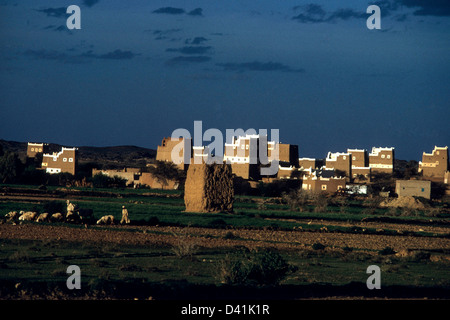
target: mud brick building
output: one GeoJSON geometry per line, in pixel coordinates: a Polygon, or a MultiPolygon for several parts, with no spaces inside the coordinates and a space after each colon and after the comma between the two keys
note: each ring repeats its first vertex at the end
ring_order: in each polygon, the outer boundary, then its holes
{"type": "MultiPolygon", "coordinates": [[[[283,168],[287,168],[298,167],[298,146],[289,144],[276,143],[273,141],[267,141],[267,150],[261,154],[267,154],[267,161],[263,161],[260,157],[260,148],[266,145],[261,146],[261,137],[258,135],[245,135],[247,136],[233,137],[232,143],[225,143],[224,162],[230,164],[231,164],[232,173],[239,177],[246,179],[260,179],[260,173],[259,168],[261,164],[268,161],[270,163],[275,160],[279,161],[283,168]]],[[[285,176],[290,175],[290,173],[285,172],[281,175],[285,176]]]]}
{"type": "Polygon", "coordinates": [[[71,174],[75,176],[77,164],[77,156],[78,148],[70,148],[62,147],[61,151],[56,153],[56,152],[51,154],[47,153],[43,153],[42,165],[42,169],[45,169],[47,173],[53,174],[56,173],[62,173],[66,172],[71,174]]]}
{"type": "Polygon", "coordinates": [[[423,177],[431,180],[440,181],[444,181],[444,177],[449,168],[448,163],[449,159],[448,154],[448,147],[439,147],[435,146],[432,153],[427,153],[423,152],[422,159],[419,163],[418,171],[422,173],[423,177]]]}
{"type": "Polygon", "coordinates": [[[278,159],[281,164],[282,162],[284,166],[299,167],[298,160],[299,154],[297,145],[278,143],[270,142],[269,144],[268,151],[270,155],[268,160],[276,160],[276,155],[278,155],[278,159]],[[275,151],[273,153],[271,147],[275,151]]]}
{"type": "Polygon", "coordinates": [[[138,168],[125,168],[121,170],[104,170],[92,169],[92,176],[94,176],[98,174],[102,174],[112,178],[117,176],[118,177],[126,180],[126,185],[128,186],[139,183],[140,177],[140,169],[138,168]]]}
{"type": "Polygon", "coordinates": [[[340,190],[344,190],[346,186],[346,181],[345,177],[331,177],[327,178],[319,176],[313,175],[312,176],[304,177],[302,184],[302,189],[313,192],[317,192],[334,193],[340,190]]]}
{"type": "Polygon", "coordinates": [[[192,139],[183,139],[185,138],[173,139],[170,137],[163,139],[160,146],[157,147],[156,161],[166,161],[173,162],[177,165],[179,169],[183,170],[187,170],[188,166],[191,161],[193,153],[193,148],[192,139]],[[173,150],[176,155],[176,158],[173,158],[173,150]]]}
{"type": "Polygon", "coordinates": [[[393,147],[373,147],[371,152],[369,155],[369,167],[371,168],[371,172],[374,173],[378,172],[383,173],[387,173],[392,174],[394,170],[394,160],[395,156],[393,147]]]}
{"type": "Polygon", "coordinates": [[[356,180],[370,181],[371,168],[369,166],[369,156],[367,150],[363,149],[347,149],[347,153],[351,155],[352,162],[351,163],[351,177],[356,180]]]}
{"type": "Polygon", "coordinates": [[[351,154],[349,153],[338,153],[340,152],[335,153],[329,152],[326,158],[326,167],[331,169],[338,170],[344,172],[346,177],[351,177],[351,169],[352,165],[351,154]]]}
{"type": "Polygon", "coordinates": [[[314,169],[318,168],[317,167],[317,163],[316,159],[312,158],[299,158],[298,161],[299,168],[303,170],[314,169]]]}
{"type": "Polygon", "coordinates": [[[27,147],[27,157],[30,158],[35,158],[37,154],[41,154],[48,153],[48,144],[42,143],[34,143],[28,142],[27,147]]]}
{"type": "Polygon", "coordinates": [[[396,186],[395,191],[399,197],[409,196],[422,197],[430,200],[431,194],[431,181],[419,180],[396,180],[396,186]]]}

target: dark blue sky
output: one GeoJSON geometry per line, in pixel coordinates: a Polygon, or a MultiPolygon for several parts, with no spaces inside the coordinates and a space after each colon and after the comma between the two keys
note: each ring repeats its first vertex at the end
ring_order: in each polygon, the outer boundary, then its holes
{"type": "Polygon", "coordinates": [[[281,142],[298,144],[301,157],[325,157],[328,151],[343,152],[348,148],[396,147],[396,158],[421,160],[422,151],[430,152],[436,146],[449,146],[450,92],[450,2],[445,0],[317,1],[234,0],[172,1],[129,0],[13,1],[0,0],[0,139],[21,141],[53,142],[71,146],[135,145],[154,148],[177,127],[193,131],[194,120],[203,120],[203,128],[234,129],[279,129],[281,142]],[[81,30],[69,31],[66,27],[66,9],[71,3],[81,7],[81,30]],[[381,30],[370,30],[366,28],[367,6],[375,3],[381,8],[381,30]]]}

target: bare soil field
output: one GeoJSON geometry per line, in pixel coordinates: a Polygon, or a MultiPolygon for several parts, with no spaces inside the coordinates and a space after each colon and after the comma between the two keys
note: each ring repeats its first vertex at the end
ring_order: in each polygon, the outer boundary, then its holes
{"type": "Polygon", "coordinates": [[[318,242],[328,247],[339,249],[350,247],[358,250],[379,251],[386,247],[390,247],[396,251],[407,250],[450,250],[450,239],[445,238],[379,235],[349,234],[338,233],[295,231],[263,230],[229,229],[200,228],[196,227],[148,226],[83,226],[79,227],[56,225],[41,225],[33,223],[21,224],[5,224],[0,225],[0,238],[5,239],[47,240],[52,239],[80,242],[87,241],[124,244],[149,245],[174,245],[182,239],[200,247],[211,248],[244,246],[249,248],[264,247],[273,247],[279,249],[305,249],[318,242]]]}

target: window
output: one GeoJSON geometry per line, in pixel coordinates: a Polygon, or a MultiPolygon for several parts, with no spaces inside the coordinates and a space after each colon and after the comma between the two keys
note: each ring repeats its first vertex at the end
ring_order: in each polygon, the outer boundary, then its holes
{"type": "Polygon", "coordinates": [[[346,160],[346,156],[343,156],[343,159],[346,160]]]}
{"type": "Polygon", "coordinates": [[[387,155],[387,159],[390,159],[392,157],[389,155],[387,155]]]}
{"type": "Polygon", "coordinates": [[[327,190],[327,185],[322,185],[321,188],[321,190],[327,190]]]}
{"type": "Polygon", "coordinates": [[[436,154],[439,155],[439,151],[436,151],[436,154]]]}
{"type": "Polygon", "coordinates": [[[34,148],[31,148],[31,151],[34,152],[34,148]]]}
{"type": "Polygon", "coordinates": [[[356,160],[356,156],[353,156],[352,159],[355,160],[356,160]]]}
{"type": "Polygon", "coordinates": [[[339,190],[343,189],[343,186],[342,185],[338,185],[337,190],[339,190]]]}
{"type": "Polygon", "coordinates": [[[73,162],[73,158],[69,158],[69,162],[73,162]]]}
{"type": "Polygon", "coordinates": [[[41,152],[42,152],[42,148],[39,148],[38,151],[41,152]]]}
{"type": "Polygon", "coordinates": [[[67,158],[63,158],[63,162],[67,162],[67,158]]]}
{"type": "Polygon", "coordinates": [[[382,157],[380,158],[383,158],[384,160],[385,156],[384,154],[380,156],[382,157]]]}
{"type": "Polygon", "coordinates": [[[423,193],[425,191],[423,187],[421,190],[423,193]]]}

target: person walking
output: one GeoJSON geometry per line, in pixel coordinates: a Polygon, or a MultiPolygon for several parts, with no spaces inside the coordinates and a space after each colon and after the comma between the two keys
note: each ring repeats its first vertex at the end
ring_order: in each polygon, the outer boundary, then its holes
{"type": "Polygon", "coordinates": [[[129,224],[130,222],[128,210],[124,207],[126,206],[122,206],[122,218],[120,222],[122,224],[124,223],[129,224]]]}

